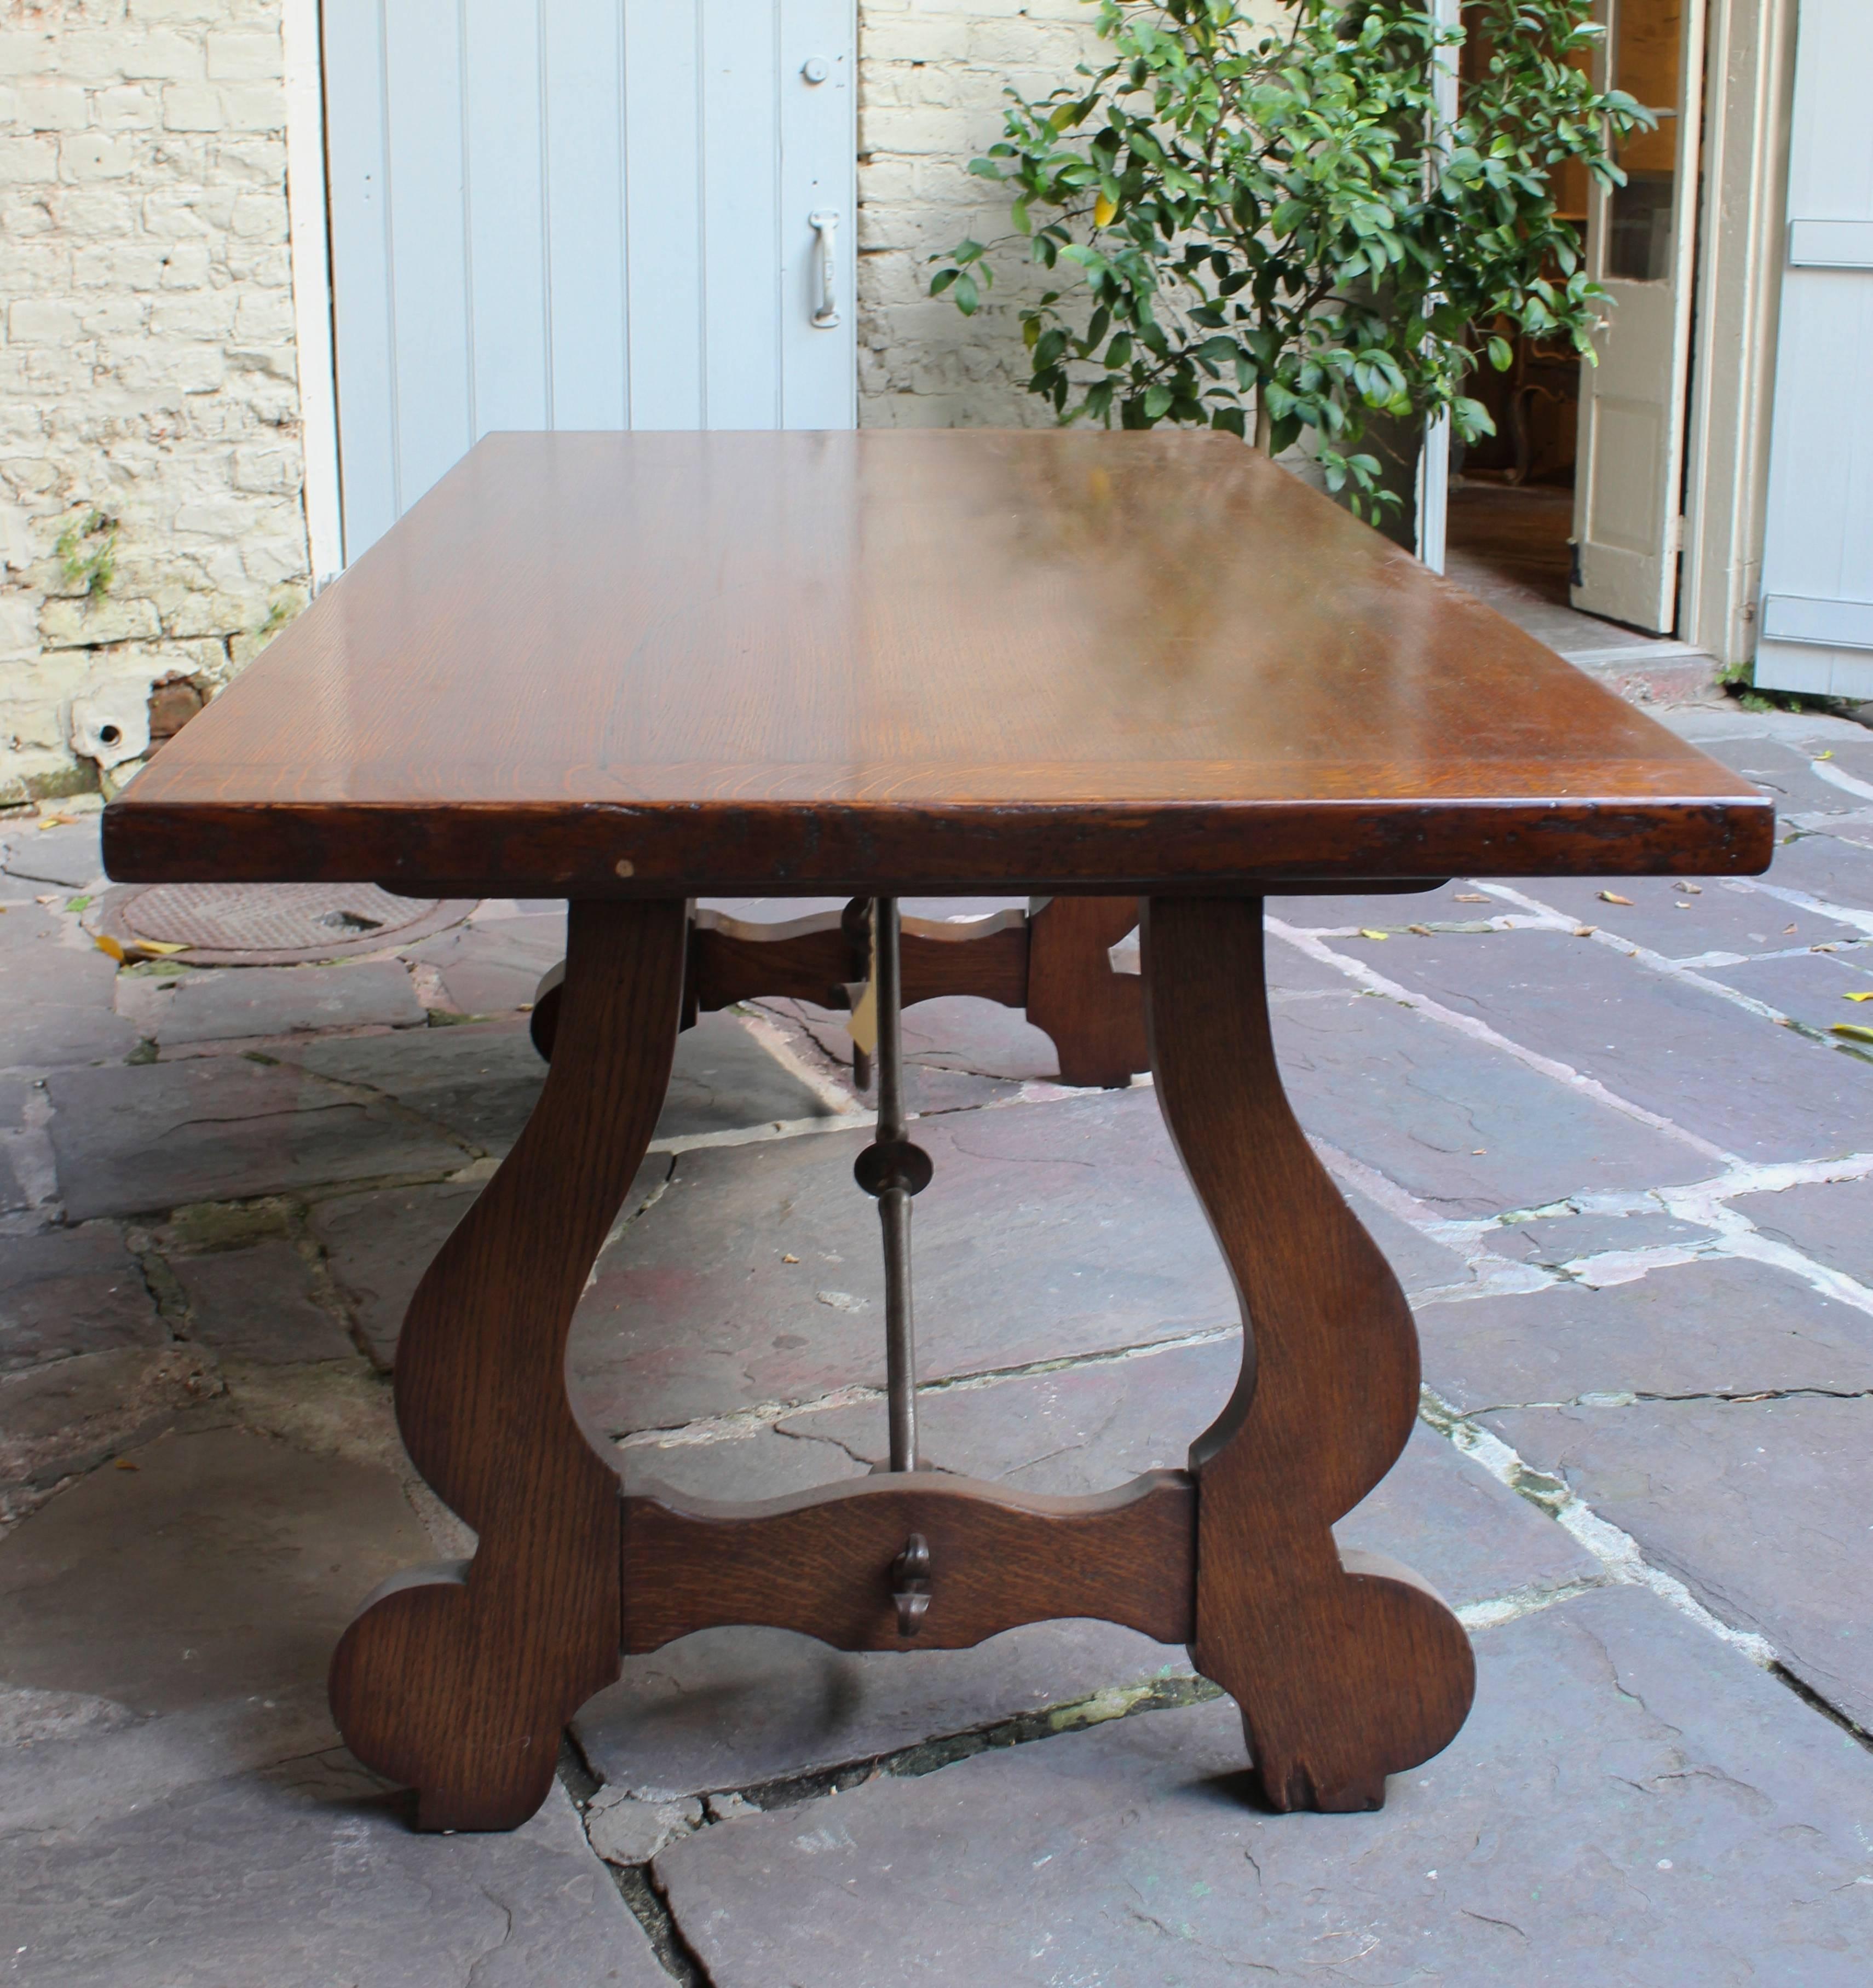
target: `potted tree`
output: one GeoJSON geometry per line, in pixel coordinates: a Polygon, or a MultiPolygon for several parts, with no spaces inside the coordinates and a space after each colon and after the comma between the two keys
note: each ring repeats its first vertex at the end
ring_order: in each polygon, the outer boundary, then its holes
{"type": "Polygon", "coordinates": [[[1381,516],[1402,500],[1359,442],[1374,419],[1397,422],[1446,411],[1460,439],[1491,431],[1488,411],[1462,389],[1478,363],[1508,367],[1514,333],[1569,340],[1588,358],[1605,292],[1585,275],[1575,229],[1557,218],[1550,183],[1570,159],[1608,184],[1621,181],[1611,141],[1651,115],[1623,93],[1595,90],[1588,73],[1591,0],[1463,0],[1462,12],[1489,51],[1475,79],[1457,85],[1453,56],[1467,27],[1442,24],[1425,0],[1277,0],[1280,19],[1256,19],[1235,0],[1090,0],[1112,59],[1038,100],[1010,89],[1003,136],[970,170],[1011,190],[1010,232],[990,243],[967,238],[941,256],[930,288],[972,315],[1011,248],[1065,279],[1019,312],[1035,393],[1060,418],[1147,428],[1165,421],[1226,429],[1276,455],[1307,434],[1326,482],[1364,516],[1381,516]]]}

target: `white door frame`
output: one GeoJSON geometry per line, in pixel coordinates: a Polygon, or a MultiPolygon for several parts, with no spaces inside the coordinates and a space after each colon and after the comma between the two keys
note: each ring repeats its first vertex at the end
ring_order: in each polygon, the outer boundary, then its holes
{"type": "Polygon", "coordinates": [[[286,119],[287,185],[296,377],[299,391],[304,502],[313,591],[316,591],[343,567],[339,451],[329,256],[319,0],[282,0],[282,25],[286,119]]]}
{"type": "Polygon", "coordinates": [[[1685,558],[1680,597],[1680,635],[1726,665],[1743,664],[1754,656],[1767,492],[1768,455],[1783,255],[1797,0],[1709,0],[1703,199],[1699,219],[1697,333],[1692,362],[1685,558]]]}

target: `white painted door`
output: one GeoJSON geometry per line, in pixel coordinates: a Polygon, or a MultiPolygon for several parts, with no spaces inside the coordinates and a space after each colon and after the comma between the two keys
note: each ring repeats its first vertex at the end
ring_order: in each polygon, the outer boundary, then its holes
{"type": "Polygon", "coordinates": [[[854,421],[855,0],[323,0],[333,292],[345,558],[354,560],[489,429],[850,428],[854,421]]]}
{"type": "Polygon", "coordinates": [[[1873,8],[1866,0],[1801,0],[1798,19],[1785,274],[1782,283],[1756,681],[1760,686],[1861,699],[1873,698],[1873,388],[1868,386],[1869,354],[1873,354],[1873,144],[1868,105],[1873,103],[1873,8]]]}
{"type": "Polygon", "coordinates": [[[1597,188],[1591,198],[1587,242],[1589,269],[1611,297],[1608,323],[1596,341],[1598,365],[1583,364],[1574,512],[1575,578],[1570,596],[1575,607],[1658,634],[1674,627],[1679,571],[1703,59],[1704,0],[1604,0],[1597,12],[1608,29],[1597,63],[1604,76],[1658,113],[1656,130],[1630,134],[1617,147],[1628,184],[1610,191],[1597,188]]]}

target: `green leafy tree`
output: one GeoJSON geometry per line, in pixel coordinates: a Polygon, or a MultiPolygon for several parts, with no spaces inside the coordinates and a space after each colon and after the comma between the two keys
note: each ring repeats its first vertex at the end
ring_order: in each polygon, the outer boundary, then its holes
{"type": "Polygon", "coordinates": [[[1445,409],[1466,440],[1493,430],[1487,410],[1462,390],[1482,356],[1506,369],[1515,331],[1590,350],[1605,292],[1585,276],[1576,230],[1557,217],[1553,184],[1560,167],[1577,160],[1603,184],[1621,182],[1610,139],[1652,120],[1631,97],[1594,90],[1584,59],[1600,31],[1587,19],[1591,0],[1466,0],[1463,15],[1483,29],[1489,53],[1481,76],[1460,85],[1454,120],[1438,113],[1435,66],[1454,65],[1466,29],[1439,25],[1422,0],[1280,0],[1280,25],[1253,19],[1236,0],[1090,0],[1113,59],[1037,101],[1010,89],[1003,137],[970,171],[1013,189],[1011,232],[989,245],[969,238],[942,255],[930,288],[972,315],[994,278],[995,258],[1024,243],[1032,262],[1068,279],[1019,312],[1032,369],[1028,386],[1067,421],[1084,418],[1140,428],[1168,421],[1234,431],[1279,454],[1309,429],[1327,482],[1363,512],[1400,500],[1381,486],[1378,461],[1355,448],[1371,414],[1410,418],[1445,409]]]}

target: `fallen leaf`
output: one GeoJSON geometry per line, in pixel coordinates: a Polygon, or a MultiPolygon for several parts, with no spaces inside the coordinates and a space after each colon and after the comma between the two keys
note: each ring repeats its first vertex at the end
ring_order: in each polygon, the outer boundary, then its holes
{"type": "Polygon", "coordinates": [[[1846,1038],[1873,1043],[1873,1028],[1855,1024],[1837,1023],[1831,1026],[1831,1032],[1846,1038]]]}
{"type": "Polygon", "coordinates": [[[134,942],[127,947],[110,935],[97,935],[93,941],[97,948],[121,965],[134,965],[151,958],[170,956],[190,949],[186,945],[154,941],[134,942]]]}
{"type": "Polygon", "coordinates": [[[129,1471],[137,1471],[140,1467],[133,1461],[127,1458],[120,1458],[116,1459],[114,1467],[119,1470],[129,1471]]]}
{"type": "Polygon", "coordinates": [[[1359,931],[1358,935],[1367,939],[1384,941],[1389,936],[1385,931],[1375,928],[1361,928],[1359,931]]]}
{"type": "Polygon", "coordinates": [[[1455,901],[1472,904],[1482,904],[1489,901],[1486,894],[1476,893],[1459,893],[1455,901]]]}
{"type": "Polygon", "coordinates": [[[36,896],[35,902],[42,906],[49,906],[58,902],[58,895],[56,892],[36,896]]]}
{"type": "Polygon", "coordinates": [[[1842,997],[1855,1002],[1873,1000],[1873,990],[1851,992],[1847,993],[1842,997]]]}
{"type": "Polygon", "coordinates": [[[1472,1149],[1473,1156],[1483,1156],[1486,1155],[1487,1149],[1483,1148],[1472,1149]]]}
{"type": "Polygon", "coordinates": [[[790,1254],[785,1254],[783,1258],[783,1263],[789,1264],[797,1264],[800,1259],[796,1256],[790,1254]]]}
{"type": "Polygon", "coordinates": [[[65,814],[53,814],[42,816],[36,825],[42,830],[63,825],[75,825],[76,818],[65,814]]]}
{"type": "Polygon", "coordinates": [[[1597,894],[1601,900],[1615,905],[1631,906],[1634,901],[1618,893],[1602,889],[1597,894]]]}
{"type": "Polygon", "coordinates": [[[1675,884],[1675,889],[1690,895],[1702,894],[1702,887],[1685,880],[1680,880],[1675,884]]]}
{"type": "Polygon", "coordinates": [[[1675,900],[1675,908],[1686,909],[1693,908],[1689,900],[1675,900]]]}
{"type": "Polygon", "coordinates": [[[1573,936],[1584,938],[1593,935],[1597,928],[1590,925],[1584,925],[1575,928],[1573,936]]]}
{"type": "Polygon", "coordinates": [[[1413,924],[1408,928],[1411,932],[1418,935],[1428,936],[1432,935],[1430,927],[1422,924],[1413,924]]]}
{"type": "Polygon", "coordinates": [[[1784,935],[1794,934],[1798,930],[1797,925],[1791,922],[1783,928],[1784,935]]]}
{"type": "Polygon", "coordinates": [[[66,907],[68,912],[79,913],[88,908],[93,901],[90,896],[80,894],[68,900],[66,907]]]}
{"type": "Polygon", "coordinates": [[[1840,942],[1827,942],[1810,945],[1809,949],[1811,952],[1821,953],[1831,953],[1840,950],[1840,942]]]}
{"type": "Polygon", "coordinates": [[[1817,759],[1824,761],[1831,759],[1834,756],[1831,748],[1817,755],[1817,759]]]}

